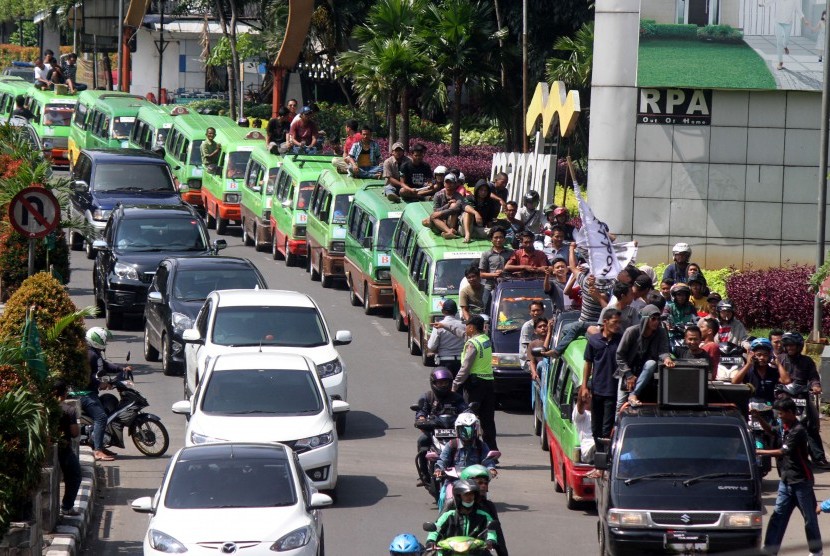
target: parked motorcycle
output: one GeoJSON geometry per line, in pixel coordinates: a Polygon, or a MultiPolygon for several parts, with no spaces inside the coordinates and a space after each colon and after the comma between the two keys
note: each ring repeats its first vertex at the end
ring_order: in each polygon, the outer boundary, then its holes
{"type": "Polygon", "coordinates": [[[744,366],[745,362],[743,355],[746,351],[742,346],[728,342],[719,342],[720,361],[717,370],[716,380],[730,382],[735,375],[744,366]]]}
{"type": "MultiPolygon", "coordinates": [[[[749,407],[750,411],[748,419],[748,425],[754,440],[756,449],[772,449],[773,439],[765,431],[761,421],[762,420],[768,424],[772,424],[774,418],[773,407],[768,401],[756,398],[752,398],[749,403],[749,407]]],[[[756,456],[757,465],[762,477],[766,476],[772,468],[772,458],[769,456],[756,456]]]]}

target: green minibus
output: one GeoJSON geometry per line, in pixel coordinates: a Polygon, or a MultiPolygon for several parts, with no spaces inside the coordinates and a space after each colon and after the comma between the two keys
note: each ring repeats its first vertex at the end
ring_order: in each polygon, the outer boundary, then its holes
{"type": "Polygon", "coordinates": [[[254,147],[246,169],[241,194],[241,222],[243,243],[250,246],[254,246],[257,251],[270,249],[272,245],[271,216],[272,199],[279,171],[282,161],[282,157],[271,153],[264,143],[254,147]]]}
{"type": "Polygon", "coordinates": [[[287,267],[299,264],[301,258],[307,255],[306,229],[307,219],[307,211],[313,191],[320,175],[324,170],[332,168],[330,155],[299,155],[286,155],[282,162],[272,200],[271,210],[272,254],[275,260],[284,256],[287,267]]]}
{"type": "Polygon", "coordinates": [[[322,172],[312,193],[308,214],[306,236],[308,244],[307,269],[311,274],[312,280],[320,279],[323,287],[331,287],[335,278],[345,277],[343,262],[345,251],[346,225],[350,207],[358,190],[365,185],[379,182],[379,180],[364,180],[338,173],[333,167],[322,172]]]}
{"type": "Polygon", "coordinates": [[[81,149],[114,148],[127,148],[130,136],[140,107],[154,105],[142,97],[120,92],[87,90],[79,93],[71,128],[68,143],[70,167],[74,165],[81,149]]]}
{"type": "Polygon", "coordinates": [[[142,106],[138,111],[134,125],[130,133],[128,142],[130,147],[150,151],[157,150],[165,145],[166,138],[172,126],[173,119],[169,110],[163,107],[152,104],[148,106],[142,106]]]}
{"type": "Polygon", "coordinates": [[[208,228],[215,228],[218,234],[223,235],[227,233],[227,227],[232,220],[236,225],[241,222],[240,200],[241,190],[246,168],[252,152],[257,145],[265,144],[265,135],[260,131],[236,126],[229,119],[225,125],[213,126],[216,130],[215,140],[220,146],[218,165],[206,165],[201,187],[202,201],[205,211],[208,228]]]}
{"type": "Polygon", "coordinates": [[[431,365],[432,357],[427,354],[426,346],[432,323],[442,318],[441,308],[446,300],[451,299],[457,302],[460,285],[464,277],[465,269],[473,263],[479,263],[481,253],[491,249],[490,241],[476,240],[465,244],[461,238],[446,240],[421,223],[432,213],[433,205],[429,202],[414,202],[406,204],[393,236],[393,250],[391,256],[391,280],[393,291],[393,315],[398,331],[408,331],[407,344],[412,355],[422,355],[424,364],[431,365]]]}
{"type": "Polygon", "coordinates": [[[15,108],[15,100],[17,96],[26,96],[30,89],[35,88],[32,84],[19,78],[14,79],[10,79],[0,81],[0,118],[4,120],[10,118],[15,108]]]}
{"type": "Polygon", "coordinates": [[[53,166],[68,167],[69,163],[68,148],[68,140],[71,122],[77,99],[76,95],[60,94],[50,90],[42,90],[31,86],[27,94],[27,104],[29,109],[34,115],[30,122],[40,138],[44,148],[44,156],[50,161],[53,166]]]}
{"type": "Polygon", "coordinates": [[[347,223],[344,264],[344,269],[349,290],[351,303],[356,306],[362,305],[365,313],[370,314],[374,309],[391,307],[393,300],[390,272],[392,240],[398,221],[402,214],[402,205],[389,200],[383,192],[384,182],[374,182],[365,186],[356,192],[347,223]]]}

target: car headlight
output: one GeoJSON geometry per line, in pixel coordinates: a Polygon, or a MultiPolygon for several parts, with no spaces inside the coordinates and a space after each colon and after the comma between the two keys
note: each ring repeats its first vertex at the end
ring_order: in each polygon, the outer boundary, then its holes
{"type": "Polygon", "coordinates": [[[608,521],[609,525],[623,527],[635,527],[646,526],[648,522],[647,512],[637,511],[610,510],[608,514],[608,521]]]}
{"type": "Polygon", "coordinates": [[[338,358],[329,362],[322,364],[316,366],[318,376],[322,379],[331,376],[341,373],[343,371],[343,367],[341,362],[338,358]]]}
{"type": "Polygon", "coordinates": [[[731,513],[726,515],[724,523],[725,526],[731,528],[742,528],[761,527],[761,516],[756,513],[749,512],[745,513],[731,513]]]}
{"type": "Polygon", "coordinates": [[[343,241],[333,241],[331,244],[331,251],[335,253],[344,253],[345,251],[345,242],[343,241]]]}
{"type": "Polygon", "coordinates": [[[157,530],[151,529],[148,531],[149,545],[155,550],[166,553],[183,553],[187,552],[186,547],[179,541],[173,537],[157,530]]]}
{"type": "Polygon", "coordinates": [[[93,220],[98,221],[107,221],[112,211],[110,210],[99,209],[95,209],[92,214],[93,220]]]}
{"type": "Polygon", "coordinates": [[[201,444],[206,444],[219,442],[223,442],[224,439],[217,438],[206,435],[200,434],[192,430],[190,434],[191,442],[196,445],[201,444]]]}
{"type": "Polygon", "coordinates": [[[136,268],[130,265],[124,264],[125,263],[116,262],[113,268],[113,273],[119,278],[126,279],[139,280],[138,274],[136,268]]]}
{"type": "Polygon", "coordinates": [[[193,323],[192,319],[188,316],[182,313],[177,312],[173,312],[171,316],[172,320],[172,324],[175,331],[181,333],[182,331],[193,327],[193,323]]]}
{"type": "Polygon", "coordinates": [[[518,354],[493,354],[491,360],[493,366],[505,367],[514,368],[522,368],[522,362],[518,354]]]}
{"type": "Polygon", "coordinates": [[[266,221],[270,219],[271,210],[265,210],[263,211],[262,220],[266,221]]]}
{"type": "Polygon", "coordinates": [[[224,195],[224,201],[227,203],[239,203],[239,197],[240,197],[238,193],[229,193],[224,195]]]}
{"type": "Polygon", "coordinates": [[[304,226],[294,226],[292,229],[292,236],[296,238],[305,237],[306,235],[306,227],[304,226]]]}
{"type": "Polygon", "coordinates": [[[331,443],[333,439],[333,435],[331,431],[330,432],[323,434],[297,440],[294,445],[294,450],[303,449],[310,450],[325,446],[331,443]]]}
{"type": "Polygon", "coordinates": [[[291,532],[285,535],[275,542],[270,548],[271,551],[287,551],[299,548],[309,543],[313,535],[313,531],[312,527],[307,525],[291,532]]]}
{"type": "Polygon", "coordinates": [[[201,189],[202,183],[202,182],[201,178],[192,178],[187,181],[187,188],[193,190],[197,190],[201,189]]]}
{"type": "Polygon", "coordinates": [[[391,274],[390,270],[386,269],[381,269],[377,271],[377,279],[379,280],[383,280],[387,281],[391,279],[391,274]]]}

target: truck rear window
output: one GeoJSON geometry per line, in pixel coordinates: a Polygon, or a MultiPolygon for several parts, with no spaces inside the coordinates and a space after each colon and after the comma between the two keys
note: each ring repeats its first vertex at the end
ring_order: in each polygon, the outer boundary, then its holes
{"type": "Polygon", "coordinates": [[[712,473],[741,473],[751,474],[750,455],[747,445],[737,425],[696,423],[694,427],[673,424],[639,423],[626,425],[617,454],[617,478],[624,479],[662,473],[692,477],[712,473]]]}

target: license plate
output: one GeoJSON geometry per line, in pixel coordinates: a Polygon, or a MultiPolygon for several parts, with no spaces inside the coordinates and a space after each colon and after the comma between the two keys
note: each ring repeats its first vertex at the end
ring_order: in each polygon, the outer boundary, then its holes
{"type": "Polygon", "coordinates": [[[439,437],[456,437],[456,433],[455,429],[435,429],[434,434],[439,437]]]}
{"type": "Polygon", "coordinates": [[[704,552],[708,551],[708,535],[690,533],[682,531],[667,532],[664,539],[664,545],[668,550],[682,553],[697,552],[704,552]]]}
{"type": "Polygon", "coordinates": [[[798,406],[802,407],[806,407],[807,403],[807,400],[803,399],[794,399],[795,404],[798,406]]]}
{"type": "Polygon", "coordinates": [[[743,359],[739,357],[722,357],[721,360],[720,360],[722,364],[741,364],[743,363],[743,359]]]}

